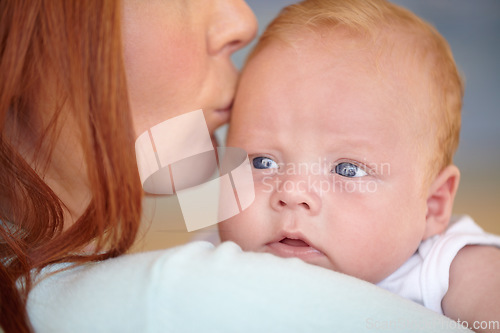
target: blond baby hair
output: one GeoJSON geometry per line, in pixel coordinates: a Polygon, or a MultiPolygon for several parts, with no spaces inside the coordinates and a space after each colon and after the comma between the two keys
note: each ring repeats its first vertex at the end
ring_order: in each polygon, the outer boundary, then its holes
{"type": "Polygon", "coordinates": [[[429,90],[433,101],[429,107],[430,120],[436,129],[431,134],[435,135],[435,150],[430,165],[429,179],[433,177],[441,170],[453,162],[453,157],[458,146],[461,121],[461,112],[464,89],[463,81],[458,71],[450,48],[447,42],[431,25],[407,10],[384,0],[307,0],[287,7],[272,21],[263,34],[248,59],[248,61],[272,40],[280,40],[284,42],[293,44],[296,34],[305,28],[317,32],[338,29],[346,30],[355,36],[363,36],[377,43],[389,39],[392,31],[408,39],[415,58],[429,68],[431,86],[429,90]]]}

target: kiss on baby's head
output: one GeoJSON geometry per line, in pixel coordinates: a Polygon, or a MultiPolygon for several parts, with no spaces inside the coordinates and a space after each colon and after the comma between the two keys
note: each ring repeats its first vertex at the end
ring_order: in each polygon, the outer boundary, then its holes
{"type": "Polygon", "coordinates": [[[256,198],[252,206],[234,218],[219,224],[220,239],[236,241],[244,250],[272,253],[284,257],[298,257],[308,262],[376,283],[390,275],[412,256],[422,241],[447,229],[459,180],[459,170],[451,163],[458,144],[463,86],[448,45],[435,29],[408,11],[384,1],[318,1],[306,1],[286,8],[269,26],[251,55],[244,69],[235,101],[227,145],[241,147],[248,152],[254,171],[256,198]]]}

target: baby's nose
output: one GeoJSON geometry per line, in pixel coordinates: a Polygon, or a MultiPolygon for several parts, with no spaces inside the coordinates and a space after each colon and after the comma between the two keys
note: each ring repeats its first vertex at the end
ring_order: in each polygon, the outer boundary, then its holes
{"type": "Polygon", "coordinates": [[[290,209],[304,212],[311,215],[315,215],[320,212],[322,205],[321,197],[314,189],[309,186],[306,180],[302,179],[296,179],[288,178],[282,182],[275,188],[270,200],[271,200],[271,206],[274,210],[279,211],[290,209]]]}

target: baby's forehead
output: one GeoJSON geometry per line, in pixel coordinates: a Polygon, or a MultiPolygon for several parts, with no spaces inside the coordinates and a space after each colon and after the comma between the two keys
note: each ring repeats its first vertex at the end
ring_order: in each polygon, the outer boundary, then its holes
{"type": "Polygon", "coordinates": [[[390,99],[397,103],[403,104],[398,107],[399,112],[409,112],[411,118],[425,119],[428,114],[423,110],[428,110],[431,103],[431,78],[427,70],[422,70],[418,59],[411,54],[411,47],[407,43],[398,41],[403,37],[396,34],[392,37],[388,37],[386,31],[382,42],[377,39],[380,34],[364,34],[340,28],[332,29],[311,29],[307,27],[303,27],[291,33],[285,34],[279,38],[270,38],[260,46],[247,65],[244,72],[253,72],[257,71],[263,76],[279,75],[278,70],[286,62],[288,67],[281,73],[286,72],[288,76],[300,81],[303,89],[329,89],[328,85],[320,87],[313,81],[315,77],[330,77],[334,82],[341,76],[347,79],[352,78],[350,84],[358,84],[370,89],[370,85],[381,87],[383,95],[378,97],[390,99]]]}
{"type": "MultiPolygon", "coordinates": [[[[425,104],[429,103],[429,84],[422,84],[426,79],[421,77],[419,72],[412,63],[413,59],[407,56],[405,47],[398,48],[396,41],[386,49],[366,36],[353,34],[347,31],[314,31],[303,29],[288,39],[275,39],[268,41],[250,61],[248,71],[254,82],[264,82],[273,76],[283,75],[296,81],[297,91],[309,91],[311,95],[319,96],[313,91],[321,90],[326,102],[314,101],[316,109],[310,110],[321,119],[332,119],[329,111],[339,105],[328,105],[327,102],[338,103],[340,99],[330,99],[328,95],[344,94],[347,99],[360,101],[351,105],[361,108],[360,118],[371,119],[372,128],[386,131],[392,126],[409,129],[404,131],[410,142],[422,143],[422,136],[429,127],[429,119],[425,104]],[[377,117],[372,117],[375,106],[371,108],[370,102],[376,103],[385,99],[386,108],[377,110],[377,117]],[[376,89],[377,94],[369,94],[376,89]]],[[[334,127],[335,131],[345,132],[347,136],[354,123],[343,122],[343,126],[334,127]]],[[[336,122],[320,121],[315,126],[327,127],[333,126],[336,122]]],[[[285,87],[269,87],[278,92],[285,87]]],[[[252,103],[261,97],[253,95],[252,103]]],[[[297,98],[297,95],[291,95],[291,99],[297,98]]]]}
{"type": "Polygon", "coordinates": [[[314,69],[318,75],[326,75],[334,71],[341,75],[349,76],[353,73],[371,81],[375,84],[384,86],[389,98],[394,98],[406,96],[404,103],[412,109],[428,110],[433,96],[432,89],[434,85],[432,74],[432,67],[416,55],[417,41],[411,41],[402,33],[391,31],[374,32],[369,34],[351,31],[343,28],[329,29],[311,29],[303,26],[292,34],[286,34],[281,38],[273,38],[260,48],[260,52],[268,48],[281,49],[281,55],[276,55],[276,58],[295,57],[297,65],[289,70],[294,71],[300,71],[305,63],[316,62],[314,69]]]}
{"type": "Polygon", "coordinates": [[[385,75],[393,75],[397,78],[397,74],[418,75],[422,73],[422,69],[426,72],[430,71],[430,66],[422,56],[426,52],[425,45],[421,45],[420,39],[414,34],[389,28],[375,30],[367,32],[355,31],[340,26],[332,29],[327,27],[319,28],[298,27],[293,35],[284,34],[283,38],[275,39],[275,42],[280,42],[293,48],[302,53],[323,55],[326,63],[334,64],[343,61],[355,61],[362,59],[362,67],[365,71],[385,75]]]}

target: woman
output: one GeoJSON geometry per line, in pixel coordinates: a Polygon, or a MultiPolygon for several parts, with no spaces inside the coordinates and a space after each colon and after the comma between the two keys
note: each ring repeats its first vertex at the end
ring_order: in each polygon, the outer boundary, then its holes
{"type": "MultiPolygon", "coordinates": [[[[386,294],[367,285],[354,288],[358,282],[348,279],[340,291],[336,287],[345,277],[294,260],[285,260],[265,255],[245,254],[234,244],[225,244],[215,249],[207,243],[200,242],[170,250],[132,255],[123,255],[133,242],[140,222],[142,192],[134,152],[134,142],[137,135],[159,122],[182,113],[203,108],[210,132],[227,121],[236,83],[236,73],[229,56],[253,39],[256,28],[255,18],[242,0],[130,0],[118,1],[12,0],[0,2],[0,164],[0,254],[1,326],[5,332],[128,331],[183,331],[203,329],[207,331],[296,330],[331,330],[337,322],[332,314],[343,310],[342,317],[362,315],[373,324],[388,312],[373,310],[394,301],[391,295],[375,303],[351,301],[368,292],[381,296],[386,294]]],[[[408,317],[406,310],[425,311],[409,303],[399,307],[401,317],[408,317]]],[[[368,329],[364,320],[357,322],[356,331],[368,329]]]]}

